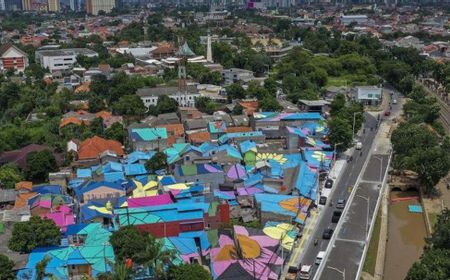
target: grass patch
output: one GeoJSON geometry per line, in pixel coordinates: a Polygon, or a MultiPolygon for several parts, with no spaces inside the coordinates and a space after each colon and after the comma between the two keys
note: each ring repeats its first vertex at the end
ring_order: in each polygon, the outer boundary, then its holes
{"type": "Polygon", "coordinates": [[[428,212],[428,217],[431,224],[431,228],[434,229],[436,222],[437,224],[438,215],[440,214],[436,213],[428,212]]]}
{"type": "Polygon", "coordinates": [[[339,87],[348,85],[349,83],[345,78],[339,77],[335,77],[329,76],[327,82],[327,86],[332,86],[339,87]],[[346,83],[347,81],[347,85],[346,83]]]}
{"type": "Polygon", "coordinates": [[[380,236],[381,224],[381,211],[379,208],[374,226],[373,232],[372,235],[367,253],[365,261],[363,268],[363,272],[364,271],[374,276],[376,263],[378,248],[379,240],[380,236]]]}

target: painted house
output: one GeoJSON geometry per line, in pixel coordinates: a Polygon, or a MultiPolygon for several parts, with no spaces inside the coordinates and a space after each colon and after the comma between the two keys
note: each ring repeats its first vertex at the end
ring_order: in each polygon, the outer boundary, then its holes
{"type": "Polygon", "coordinates": [[[74,190],[77,198],[81,203],[86,203],[92,200],[107,199],[111,198],[111,199],[120,197],[125,196],[126,193],[124,188],[120,185],[115,183],[107,182],[106,181],[96,182],[93,181],[86,184],[82,185],[74,190]]]}
{"type": "Polygon", "coordinates": [[[285,132],[284,128],[287,126],[297,127],[300,126],[306,122],[315,121],[322,121],[324,120],[320,113],[316,112],[296,113],[289,113],[267,112],[255,112],[253,115],[253,126],[254,130],[258,131],[262,131],[264,135],[268,138],[279,138],[285,136],[285,132]]]}
{"type": "Polygon", "coordinates": [[[217,121],[213,122],[209,122],[208,125],[208,131],[210,132],[211,138],[212,140],[216,140],[220,138],[221,136],[225,134],[227,130],[227,126],[225,121],[217,121]]]}
{"type": "Polygon", "coordinates": [[[223,134],[219,139],[219,143],[224,144],[229,143],[233,143],[238,144],[244,141],[250,140],[256,143],[260,144],[265,142],[266,137],[263,133],[262,131],[251,131],[249,132],[236,132],[223,134]]]}
{"type": "Polygon", "coordinates": [[[225,179],[224,176],[224,172],[220,165],[214,164],[184,164],[176,166],[174,172],[174,176],[178,182],[198,182],[203,184],[212,189],[218,188],[219,184],[223,183],[225,179]]]}
{"type": "Polygon", "coordinates": [[[168,145],[168,134],[166,128],[130,128],[129,131],[129,137],[133,150],[137,151],[141,151],[160,150],[165,149],[168,145]]]}
{"type": "Polygon", "coordinates": [[[0,71],[12,70],[16,72],[23,72],[29,64],[27,54],[11,43],[7,43],[7,44],[0,46],[0,71]]]}
{"type": "Polygon", "coordinates": [[[134,225],[141,231],[148,232],[157,238],[178,236],[183,233],[202,231],[206,229],[217,229],[222,225],[229,222],[229,206],[226,204],[220,204],[217,202],[205,202],[203,197],[197,197],[189,201],[161,205],[131,208],[126,208],[114,209],[115,221],[117,227],[130,225],[134,225]]]}
{"type": "Polygon", "coordinates": [[[312,201],[306,198],[298,196],[284,195],[261,193],[255,194],[255,199],[257,203],[261,222],[265,223],[269,221],[276,221],[285,222],[287,221],[294,222],[294,221],[300,224],[304,224],[307,217],[308,210],[312,205],[312,201]]]}

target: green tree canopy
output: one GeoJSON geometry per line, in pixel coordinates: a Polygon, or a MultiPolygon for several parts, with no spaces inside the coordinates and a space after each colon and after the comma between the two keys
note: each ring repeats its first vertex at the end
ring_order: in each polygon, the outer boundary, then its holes
{"type": "Polygon", "coordinates": [[[331,146],[337,145],[337,152],[343,152],[352,145],[352,126],[345,120],[338,117],[335,117],[328,122],[329,132],[328,136],[329,140],[331,146]]]}
{"type": "Polygon", "coordinates": [[[160,151],[158,151],[152,158],[145,163],[145,166],[148,172],[152,173],[158,170],[164,169],[167,168],[167,155],[164,153],[160,151]]]}
{"type": "Polygon", "coordinates": [[[169,275],[170,279],[177,280],[196,280],[200,279],[204,280],[211,279],[211,274],[200,265],[198,264],[181,264],[183,265],[176,266],[172,266],[169,271],[169,275]]]}
{"type": "Polygon", "coordinates": [[[432,248],[437,249],[443,249],[450,250],[450,210],[447,208],[445,208],[438,217],[437,221],[434,225],[433,231],[431,237],[427,241],[428,244],[432,246],[432,248]]]}
{"type": "Polygon", "coordinates": [[[15,279],[15,274],[13,271],[14,266],[14,262],[7,257],[6,255],[0,254],[0,280],[10,280],[15,279]]]}
{"type": "Polygon", "coordinates": [[[12,235],[8,243],[9,249],[19,252],[28,253],[37,247],[42,247],[59,245],[61,238],[61,234],[59,229],[53,221],[48,219],[43,219],[38,216],[33,216],[29,221],[25,222],[21,222],[14,224],[12,235]]]}
{"type": "Polygon", "coordinates": [[[433,249],[431,250],[426,250],[420,260],[420,261],[413,264],[406,277],[405,280],[446,280],[450,279],[450,250],[440,249],[433,249]]]}
{"type": "Polygon", "coordinates": [[[108,139],[119,141],[120,143],[124,143],[125,136],[126,134],[125,130],[123,126],[120,122],[115,122],[117,123],[113,123],[109,128],[105,129],[104,134],[104,136],[108,139]]]}
{"type": "Polygon", "coordinates": [[[26,167],[24,172],[27,179],[36,182],[44,182],[48,181],[49,172],[53,172],[58,170],[56,160],[53,154],[48,150],[45,150],[37,152],[33,152],[27,155],[26,163],[26,167]]]}
{"type": "Polygon", "coordinates": [[[234,83],[226,87],[227,97],[229,102],[233,101],[231,100],[241,99],[245,99],[246,95],[246,93],[242,86],[236,83],[234,83]]]}
{"type": "Polygon", "coordinates": [[[0,167],[0,187],[10,189],[14,188],[16,183],[24,179],[21,173],[15,165],[11,164],[7,164],[0,167]]]}
{"type": "Polygon", "coordinates": [[[136,263],[138,259],[137,256],[142,249],[146,242],[146,234],[139,231],[136,227],[132,226],[125,226],[116,231],[112,234],[110,238],[110,242],[113,248],[117,261],[122,262],[126,260],[127,258],[131,258],[136,263]]]}
{"type": "Polygon", "coordinates": [[[139,96],[133,94],[131,95],[125,95],[120,97],[119,100],[114,103],[113,103],[112,107],[113,113],[117,115],[134,116],[140,117],[144,116],[147,110],[142,100],[139,96]]]}
{"type": "Polygon", "coordinates": [[[277,99],[273,97],[267,96],[260,101],[260,109],[267,112],[278,112],[282,110],[283,108],[279,103],[277,99]]]}

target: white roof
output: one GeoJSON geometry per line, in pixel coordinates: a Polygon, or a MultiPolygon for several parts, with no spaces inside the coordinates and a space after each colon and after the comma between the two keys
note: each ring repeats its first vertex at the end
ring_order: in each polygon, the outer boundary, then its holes
{"type": "Polygon", "coordinates": [[[317,256],[317,258],[323,259],[325,255],[326,252],[324,251],[320,251],[317,256]]]}
{"type": "Polygon", "coordinates": [[[311,265],[302,265],[301,270],[301,272],[305,272],[306,273],[310,272],[311,269],[311,265]]]}

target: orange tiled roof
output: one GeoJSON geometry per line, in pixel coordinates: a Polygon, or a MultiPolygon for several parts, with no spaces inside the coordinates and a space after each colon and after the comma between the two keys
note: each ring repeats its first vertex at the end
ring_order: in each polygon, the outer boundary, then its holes
{"type": "Polygon", "coordinates": [[[241,126],[237,126],[239,127],[228,127],[226,131],[228,133],[236,133],[245,132],[249,132],[253,131],[251,127],[241,126]]]}
{"type": "Polygon", "coordinates": [[[30,181],[22,181],[15,184],[15,189],[18,190],[22,190],[20,189],[25,190],[23,189],[27,190],[32,191],[32,182],[30,181]]]}
{"type": "Polygon", "coordinates": [[[76,93],[89,92],[90,90],[90,82],[87,82],[83,83],[76,88],[74,92],[76,93]]]}
{"type": "Polygon", "coordinates": [[[75,117],[70,117],[63,119],[60,121],[60,126],[58,127],[62,128],[69,124],[73,124],[80,125],[84,122],[83,121],[75,117]]]}
{"type": "Polygon", "coordinates": [[[157,127],[166,128],[167,131],[169,135],[168,138],[168,145],[171,145],[175,143],[177,139],[178,138],[182,137],[184,133],[185,132],[184,127],[182,124],[170,124],[166,125],[160,125],[157,127]]]}
{"type": "Polygon", "coordinates": [[[82,160],[83,159],[93,159],[98,157],[102,153],[108,150],[115,152],[119,156],[123,156],[124,152],[122,148],[122,144],[120,142],[113,140],[107,140],[97,136],[87,139],[80,144],[78,155],[78,159],[82,160]]]}
{"type": "Polygon", "coordinates": [[[259,107],[259,102],[257,101],[242,101],[238,103],[243,107],[246,114],[249,115],[254,114],[252,113],[256,112],[259,107]]]}
{"type": "Polygon", "coordinates": [[[209,132],[196,132],[188,135],[188,140],[193,143],[201,143],[212,140],[209,132]]]}
{"type": "Polygon", "coordinates": [[[112,115],[112,113],[107,111],[102,111],[98,112],[95,114],[96,116],[101,118],[104,119],[110,118],[112,115]]]}
{"type": "Polygon", "coordinates": [[[28,200],[33,197],[37,195],[37,193],[35,192],[31,192],[27,193],[22,193],[17,195],[15,202],[14,208],[18,209],[21,208],[22,208],[28,205],[28,200]]]}

